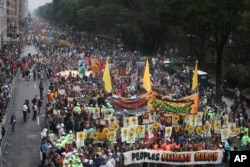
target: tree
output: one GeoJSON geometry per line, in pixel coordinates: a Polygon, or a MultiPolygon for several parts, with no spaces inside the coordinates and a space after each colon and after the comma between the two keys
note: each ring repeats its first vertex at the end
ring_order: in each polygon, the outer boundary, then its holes
{"type": "Polygon", "coordinates": [[[242,14],[245,9],[245,0],[239,0],[238,1],[232,0],[202,0],[204,1],[196,0],[167,0],[159,12],[162,24],[166,24],[177,25],[181,27],[185,32],[189,32],[201,34],[206,34],[207,41],[214,43],[210,46],[213,46],[216,52],[217,59],[216,78],[216,102],[220,103],[222,99],[221,90],[222,61],[223,56],[223,52],[226,44],[232,31],[236,29],[241,22],[242,14]],[[209,40],[211,38],[214,40],[209,40]]]}
{"type": "Polygon", "coordinates": [[[91,36],[91,32],[95,31],[96,29],[96,11],[94,7],[93,6],[89,6],[83,9],[78,10],[77,13],[77,23],[79,30],[87,31],[89,34],[89,36],[91,36]]]}

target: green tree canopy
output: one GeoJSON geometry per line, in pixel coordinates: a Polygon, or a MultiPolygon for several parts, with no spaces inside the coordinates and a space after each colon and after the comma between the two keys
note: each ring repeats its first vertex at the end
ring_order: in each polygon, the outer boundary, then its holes
{"type": "Polygon", "coordinates": [[[89,6],[83,9],[78,10],[77,13],[77,23],[79,30],[85,31],[91,33],[93,31],[95,31],[96,27],[96,11],[94,7],[93,6],[89,6]]]}

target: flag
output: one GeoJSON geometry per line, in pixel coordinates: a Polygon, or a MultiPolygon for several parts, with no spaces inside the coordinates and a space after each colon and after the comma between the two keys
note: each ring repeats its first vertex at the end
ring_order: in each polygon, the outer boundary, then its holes
{"type": "Polygon", "coordinates": [[[147,58],[146,63],[143,79],[143,86],[147,92],[151,91],[151,82],[150,78],[149,63],[147,58]]]}
{"type": "Polygon", "coordinates": [[[102,79],[104,83],[104,87],[107,92],[111,92],[112,90],[111,75],[110,77],[109,64],[107,59],[104,71],[103,78],[102,79]]]}
{"type": "Polygon", "coordinates": [[[192,79],[192,86],[191,90],[195,90],[198,86],[198,62],[196,62],[194,72],[192,79]]]}
{"type": "Polygon", "coordinates": [[[197,114],[197,113],[199,109],[198,105],[199,107],[199,97],[198,93],[194,93],[191,99],[192,101],[193,99],[193,104],[191,106],[191,114],[197,114]]]}

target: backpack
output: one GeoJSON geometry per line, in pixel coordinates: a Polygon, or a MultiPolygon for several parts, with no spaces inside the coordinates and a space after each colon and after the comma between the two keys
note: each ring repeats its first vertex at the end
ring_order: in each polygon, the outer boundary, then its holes
{"type": "Polygon", "coordinates": [[[36,99],[35,96],[32,100],[32,103],[35,104],[36,103],[36,99]]]}

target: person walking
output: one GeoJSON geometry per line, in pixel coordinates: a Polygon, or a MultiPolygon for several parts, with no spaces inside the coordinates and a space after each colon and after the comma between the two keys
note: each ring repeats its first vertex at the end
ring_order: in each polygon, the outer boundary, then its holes
{"type": "Polygon", "coordinates": [[[41,113],[41,107],[43,103],[43,98],[41,97],[40,96],[37,103],[38,111],[38,115],[42,114],[41,113]]]}
{"type": "Polygon", "coordinates": [[[14,132],[15,132],[16,116],[14,112],[11,117],[11,122],[10,120],[11,126],[11,131],[14,132]]]}
{"type": "Polygon", "coordinates": [[[32,106],[33,114],[32,120],[36,120],[37,114],[38,109],[37,104],[35,104],[32,106]]]}
{"type": "Polygon", "coordinates": [[[42,142],[42,146],[41,144],[40,150],[42,154],[42,166],[44,166],[47,156],[48,151],[49,151],[47,142],[48,141],[44,140],[42,142]]]}
{"type": "Polygon", "coordinates": [[[1,131],[2,138],[1,136],[2,139],[4,137],[6,133],[6,129],[4,124],[2,124],[1,131]]]}
{"type": "Polygon", "coordinates": [[[37,104],[38,98],[38,96],[36,94],[35,97],[31,100],[33,101],[31,101],[33,105],[37,104]]]}
{"type": "Polygon", "coordinates": [[[22,107],[23,113],[23,118],[25,123],[27,119],[27,115],[29,111],[28,112],[29,109],[28,104],[28,100],[26,100],[22,107]]]}
{"type": "Polygon", "coordinates": [[[44,86],[42,80],[40,80],[39,87],[40,94],[40,98],[44,97],[43,96],[44,86]]]}
{"type": "Polygon", "coordinates": [[[35,67],[33,67],[33,81],[36,81],[36,76],[37,72],[35,67]]]}
{"type": "Polygon", "coordinates": [[[27,83],[27,86],[29,84],[30,74],[30,70],[31,69],[27,68],[25,70],[25,79],[27,83]]]}

